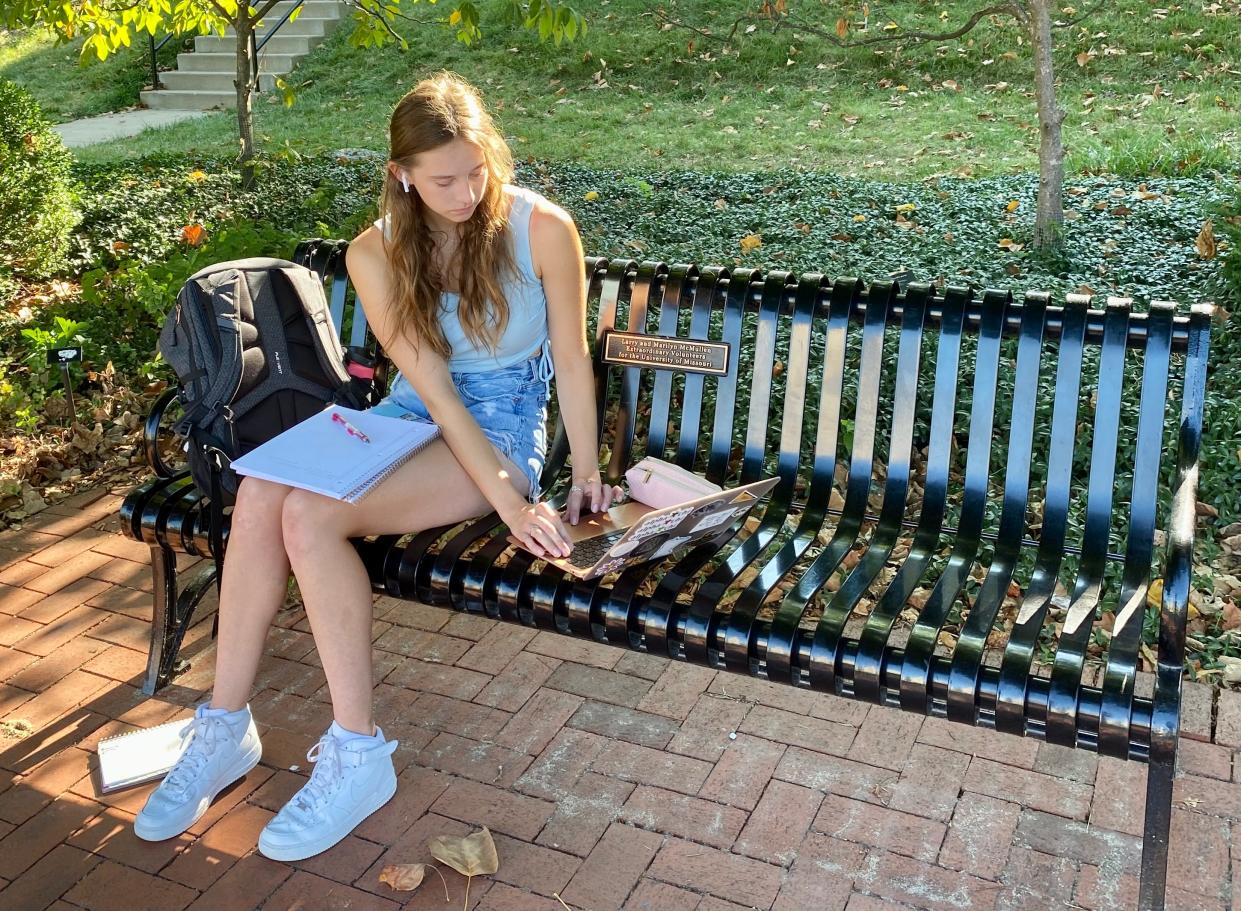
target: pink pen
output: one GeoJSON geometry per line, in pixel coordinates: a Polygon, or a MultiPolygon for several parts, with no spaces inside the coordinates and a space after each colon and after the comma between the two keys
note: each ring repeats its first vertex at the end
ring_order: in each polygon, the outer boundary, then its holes
{"type": "Polygon", "coordinates": [[[332,422],[342,425],[348,434],[355,437],[368,444],[371,442],[370,438],[351,424],[341,416],[339,412],[332,412],[332,422]]]}

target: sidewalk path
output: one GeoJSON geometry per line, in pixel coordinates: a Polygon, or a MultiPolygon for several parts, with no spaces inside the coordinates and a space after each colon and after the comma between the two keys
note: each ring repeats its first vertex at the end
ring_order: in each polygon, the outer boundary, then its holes
{"type": "Polygon", "coordinates": [[[182,121],[203,116],[213,112],[136,109],[127,111],[96,116],[54,125],[53,129],[59,134],[67,147],[81,147],[136,135],[147,129],[166,126],[182,121]]]}
{"type": "MultiPolygon", "coordinates": [[[[1145,767],[764,683],[412,603],[377,598],[374,627],[377,719],[397,739],[398,795],[340,845],[303,863],[276,863],[255,853],[258,831],[309,774],[305,754],[332,718],[325,681],[302,610],[279,613],[252,703],[264,739],[264,761],[184,836],[158,844],[139,842],[131,828],[150,786],[103,796],[92,782],[93,751],[99,738],[186,716],[209,688],[214,654],[210,607],[189,632],[183,652],[193,667],[153,699],[139,694],[150,616],[148,549],[115,531],[119,496],[97,490],[48,509],[0,535],[0,731],[0,909],[304,911],[451,911],[462,907],[465,880],[445,869],[451,903],[434,874],[410,897],[378,883],[385,863],[429,861],[427,838],[490,826],[502,861],[499,872],[471,884],[474,911],[1021,911],[1135,908],[1145,767]]],[[[1232,873],[1241,854],[1241,783],[1234,768],[1240,699],[1190,684],[1182,752],[1172,835],[1169,910],[1241,911],[1232,873]]]]}

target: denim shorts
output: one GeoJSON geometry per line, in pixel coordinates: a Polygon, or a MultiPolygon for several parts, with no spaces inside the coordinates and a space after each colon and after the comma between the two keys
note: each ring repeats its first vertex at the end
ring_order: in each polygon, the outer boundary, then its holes
{"type": "MultiPolygon", "coordinates": [[[[486,372],[452,373],[451,377],[463,403],[497,451],[512,461],[529,481],[528,501],[537,502],[540,492],[539,481],[547,454],[547,406],[549,383],[545,365],[551,361],[545,353],[519,364],[486,372]]],[[[409,420],[431,422],[429,413],[417,393],[399,372],[387,396],[374,410],[409,420]]]]}

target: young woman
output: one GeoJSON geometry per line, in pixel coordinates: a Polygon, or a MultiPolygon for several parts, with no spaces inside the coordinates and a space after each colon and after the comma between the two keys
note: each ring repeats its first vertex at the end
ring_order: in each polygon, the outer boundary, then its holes
{"type": "Polygon", "coordinates": [[[538,482],[546,452],[546,404],[553,365],[575,470],[566,510],[569,521],[609,506],[621,492],[600,480],[592,373],[585,332],[585,287],[579,236],[569,215],[536,193],[512,186],[512,156],[472,87],[453,74],[443,73],[420,83],[397,104],[390,122],[390,152],[379,220],[352,242],[347,255],[348,271],[380,343],[400,371],[382,408],[390,414],[437,423],[442,436],[359,504],[349,504],[253,478],[244,479],[234,508],[220,601],[215,684],[211,700],[196,708],[189,745],[135,819],[135,833],[149,841],[175,837],[199,819],[217,793],[258,764],[262,749],[248,702],[270,624],[283,599],[290,568],[297,579],[330,690],[335,721],[307,756],[314,766],[308,782],[261,831],[258,850],[272,859],[297,860],[328,849],[389,799],[395,791],[394,748],[372,719],[372,594],[367,574],[349,539],[363,535],[404,533],[459,522],[494,510],[523,544],[536,554],[568,554],[568,535],[556,510],[540,500],[538,482]]]}

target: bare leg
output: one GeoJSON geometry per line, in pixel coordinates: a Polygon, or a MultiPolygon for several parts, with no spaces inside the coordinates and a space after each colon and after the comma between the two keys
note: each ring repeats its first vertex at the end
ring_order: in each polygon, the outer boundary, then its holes
{"type": "Polygon", "coordinates": [[[232,711],[242,708],[249,699],[270,626],[286,595],[290,566],[282,540],[281,519],[285,499],[290,491],[290,487],[246,477],[240,486],[232,517],[220,598],[216,667],[211,706],[232,711]]]}
{"type": "MultiPolygon", "coordinates": [[[[328,683],[336,722],[345,729],[364,734],[373,733],[372,698],[372,593],[366,570],[348,538],[364,535],[407,533],[456,522],[487,513],[491,507],[442,440],[433,443],[358,504],[349,504],[297,489],[289,494],[283,505],[283,541],[296,576],[328,683]]],[[[513,483],[523,492],[528,482],[518,474],[513,483]]]]}

